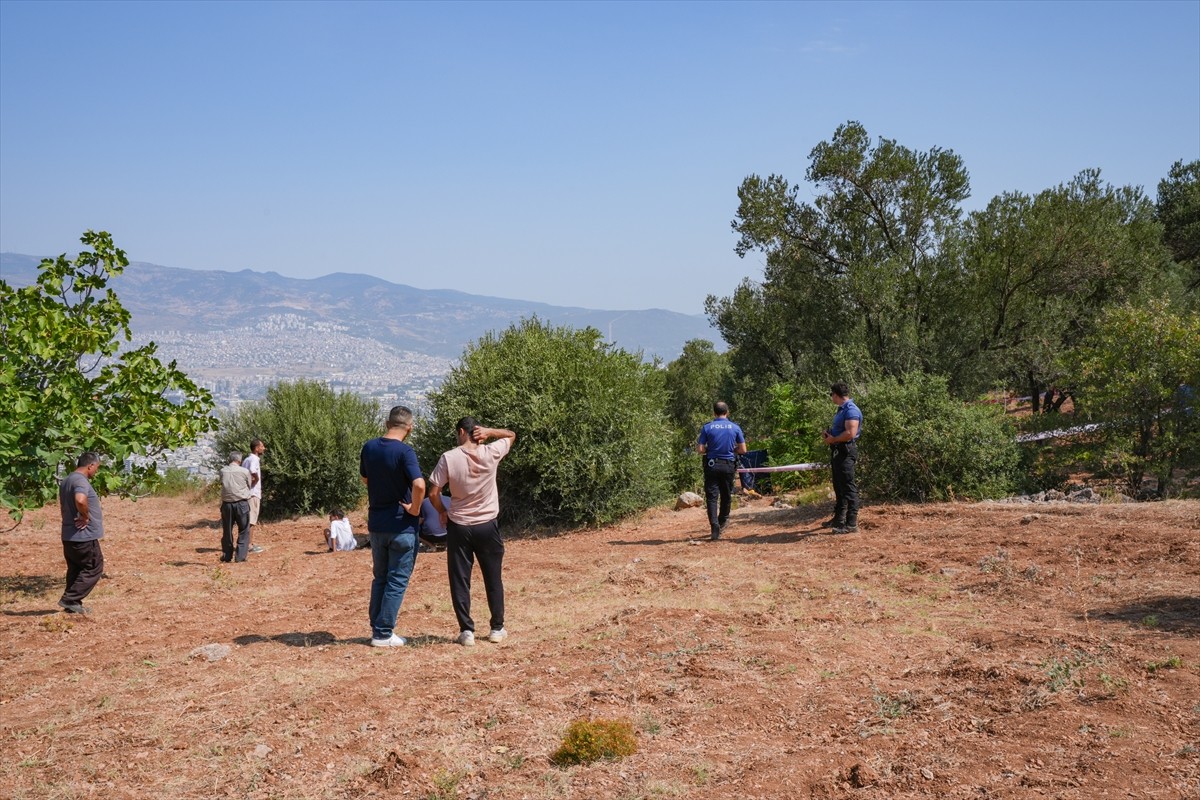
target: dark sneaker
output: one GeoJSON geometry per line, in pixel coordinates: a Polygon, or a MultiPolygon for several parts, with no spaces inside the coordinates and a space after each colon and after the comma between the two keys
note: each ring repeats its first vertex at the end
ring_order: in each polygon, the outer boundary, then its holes
{"type": "Polygon", "coordinates": [[[835,517],[825,521],[820,524],[820,528],[831,528],[836,529],[845,526],[845,520],[835,517]]]}
{"type": "Polygon", "coordinates": [[[66,611],[67,613],[88,615],[89,610],[81,604],[74,604],[68,603],[60,599],[58,602],[59,607],[66,611]]]}
{"type": "Polygon", "coordinates": [[[856,533],[859,531],[857,524],[846,524],[842,526],[834,528],[833,533],[838,534],[851,534],[856,533]]]}
{"type": "Polygon", "coordinates": [[[721,528],[718,526],[713,526],[711,530],[710,537],[710,541],[716,541],[720,539],[721,533],[721,528]]]}

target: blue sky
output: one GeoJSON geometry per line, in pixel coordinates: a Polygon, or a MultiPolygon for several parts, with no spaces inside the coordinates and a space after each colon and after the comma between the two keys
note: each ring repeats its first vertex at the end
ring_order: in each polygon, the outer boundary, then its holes
{"type": "Polygon", "coordinates": [[[801,183],[811,149],[849,119],[912,148],[946,147],[962,155],[972,178],[971,210],[1006,189],[1035,193],[1097,166],[1110,183],[1143,185],[1150,197],[1174,160],[1200,158],[1200,2],[723,3],[43,2],[0,0],[0,250],[38,255],[73,252],[84,229],[108,229],[133,260],[198,269],[253,269],[306,278],[339,271],[368,273],[410,285],[592,308],[664,308],[698,315],[708,294],[728,295],[743,277],[761,276],[761,258],[733,254],[737,186],[748,175],[776,173],[801,183]]]}

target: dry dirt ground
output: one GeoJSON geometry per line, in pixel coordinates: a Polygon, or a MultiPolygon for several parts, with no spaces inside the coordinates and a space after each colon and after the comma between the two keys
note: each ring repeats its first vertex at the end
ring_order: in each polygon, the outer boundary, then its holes
{"type": "MultiPolygon", "coordinates": [[[[421,553],[397,626],[411,646],[387,651],[366,646],[370,553],[325,553],[317,517],[265,525],[256,538],[267,550],[243,564],[219,564],[215,509],[183,498],[105,502],[107,577],[89,599],[91,617],[70,616],[56,609],[63,567],[54,509],[38,511],[0,541],[0,796],[16,798],[714,798],[1200,798],[1200,501],[1097,506],[973,504],[867,507],[857,536],[818,533],[826,508],[774,508],[765,499],[742,504],[720,543],[693,539],[706,530],[702,509],[658,510],[616,527],[509,541],[506,559],[509,640],[499,645],[456,646],[442,553],[421,553]],[[636,729],[639,751],[625,760],[562,768],[549,761],[572,719],[628,718],[636,729]],[[227,644],[229,657],[214,663],[188,654],[205,644],[227,644]]],[[[476,572],[475,615],[484,628],[488,615],[476,572]]]]}

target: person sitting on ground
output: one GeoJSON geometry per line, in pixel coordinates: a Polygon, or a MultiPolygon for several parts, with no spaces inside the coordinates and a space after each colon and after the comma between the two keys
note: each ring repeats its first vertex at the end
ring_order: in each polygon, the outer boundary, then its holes
{"type": "Polygon", "coordinates": [[[328,552],[355,550],[358,542],[352,532],[350,523],[343,512],[339,509],[332,509],[329,515],[330,527],[324,530],[328,552]]]}
{"type": "MultiPolygon", "coordinates": [[[[446,527],[431,500],[427,496],[422,503],[420,519],[420,538],[425,545],[424,551],[439,552],[445,550],[448,532],[446,527]]],[[[452,500],[449,495],[442,495],[441,499],[444,507],[448,510],[451,506],[452,500]]]]}

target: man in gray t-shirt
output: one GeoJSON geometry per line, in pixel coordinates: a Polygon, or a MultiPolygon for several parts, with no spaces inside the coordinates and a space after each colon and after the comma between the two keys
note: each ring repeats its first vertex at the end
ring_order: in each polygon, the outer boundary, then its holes
{"type": "Polygon", "coordinates": [[[99,457],[95,453],[85,452],[78,459],[76,469],[67,475],[60,485],[59,498],[62,521],[62,539],[64,555],[67,565],[66,588],[58,604],[69,613],[88,613],[82,602],[102,577],[104,570],[104,560],[100,544],[104,534],[102,510],[98,496],[90,482],[99,470],[99,457]]]}

